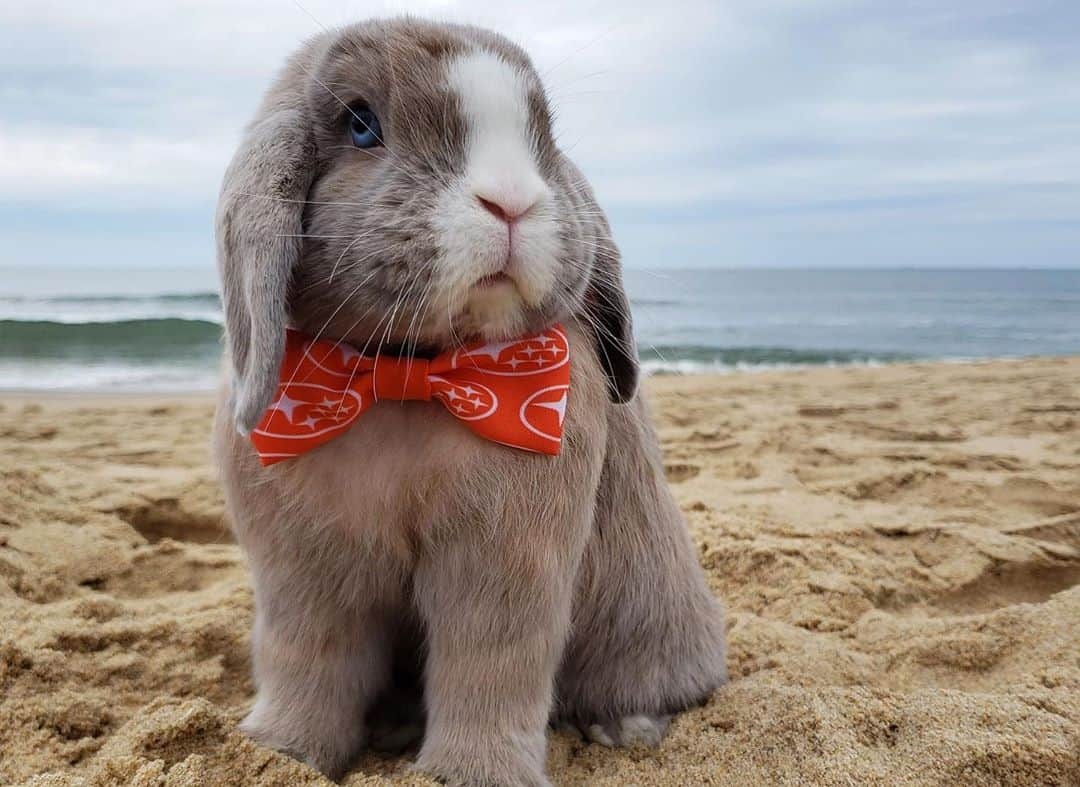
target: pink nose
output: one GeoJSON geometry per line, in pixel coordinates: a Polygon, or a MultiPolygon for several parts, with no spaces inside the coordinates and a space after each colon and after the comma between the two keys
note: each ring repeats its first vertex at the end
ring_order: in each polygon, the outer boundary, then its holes
{"type": "Polygon", "coordinates": [[[521,204],[515,204],[509,201],[496,201],[477,195],[477,199],[481,206],[491,214],[502,221],[511,224],[527,212],[531,208],[534,203],[525,205],[521,204]]]}

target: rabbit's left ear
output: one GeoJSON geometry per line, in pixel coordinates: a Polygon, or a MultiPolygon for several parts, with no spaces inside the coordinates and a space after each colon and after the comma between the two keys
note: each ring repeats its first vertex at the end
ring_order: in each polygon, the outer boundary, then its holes
{"type": "Polygon", "coordinates": [[[616,403],[625,403],[633,399],[637,389],[639,376],[638,361],[629,304],[622,281],[620,255],[614,243],[608,223],[595,205],[590,209],[595,211],[594,232],[590,241],[595,249],[591,274],[585,296],[585,308],[588,313],[588,321],[595,335],[598,356],[606,374],[610,399],[616,403]]]}
{"type": "Polygon", "coordinates": [[[302,68],[293,63],[270,90],[255,122],[251,124],[225,175],[216,216],[216,234],[225,313],[225,333],[233,368],[231,399],[237,428],[246,435],[256,426],[276,389],[285,340],[286,298],[292,270],[301,254],[303,210],[315,171],[315,148],[304,98],[307,77],[302,68]]]}

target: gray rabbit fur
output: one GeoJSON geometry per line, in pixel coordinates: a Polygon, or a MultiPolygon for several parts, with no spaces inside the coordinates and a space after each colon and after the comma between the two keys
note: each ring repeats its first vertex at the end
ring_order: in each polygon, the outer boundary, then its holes
{"type": "Polygon", "coordinates": [[[215,449],[234,531],[250,562],[255,588],[253,668],[259,694],[242,727],[249,735],[338,779],[371,738],[370,713],[404,681],[421,690],[426,723],[416,767],[454,785],[543,785],[548,723],[567,724],[606,745],[656,744],[672,714],[701,702],[726,681],[724,613],[706,585],[685,525],[665,481],[657,440],[637,384],[636,354],[617,250],[590,187],[554,142],[545,90],[524,51],[496,34],[470,27],[396,19],[362,23],[316,36],[292,57],[261,104],[226,174],[216,217],[218,257],[224,297],[228,361],[215,426],[215,449]],[[276,393],[286,326],[371,351],[429,356],[463,341],[512,339],[563,322],[573,357],[561,455],[550,457],[509,448],[475,437],[435,402],[379,403],[343,435],[298,458],[262,468],[247,437],[276,393]],[[349,134],[360,106],[379,118],[378,144],[361,148],[349,134]]]}

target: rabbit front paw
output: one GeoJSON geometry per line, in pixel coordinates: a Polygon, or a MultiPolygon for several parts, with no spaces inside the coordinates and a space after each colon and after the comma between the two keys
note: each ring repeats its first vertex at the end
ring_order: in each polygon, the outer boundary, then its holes
{"type": "Polygon", "coordinates": [[[319,741],[300,730],[290,730],[287,724],[282,724],[280,719],[275,722],[253,711],[239,725],[242,732],[260,744],[285,754],[310,766],[334,781],[340,780],[347,772],[356,752],[355,740],[348,739],[319,741]]]}
{"type": "Polygon", "coordinates": [[[659,744],[667,730],[672,717],[669,715],[655,716],[636,714],[601,723],[581,724],[572,725],[585,739],[609,747],[632,747],[637,746],[654,747],[659,744]]]}
{"type": "Polygon", "coordinates": [[[495,746],[482,755],[462,756],[461,752],[444,752],[437,754],[430,752],[422,752],[413,769],[437,778],[449,787],[553,787],[544,774],[541,764],[530,761],[530,757],[523,757],[512,749],[495,746]]]}

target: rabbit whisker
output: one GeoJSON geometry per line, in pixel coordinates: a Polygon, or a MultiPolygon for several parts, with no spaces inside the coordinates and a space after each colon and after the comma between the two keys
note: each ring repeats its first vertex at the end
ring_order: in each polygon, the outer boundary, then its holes
{"type": "Polygon", "coordinates": [[[315,205],[370,207],[371,203],[358,202],[324,201],[307,200],[284,198],[236,190],[229,189],[224,191],[224,193],[256,199],[294,204],[315,205]]]}
{"type": "Polygon", "coordinates": [[[333,279],[342,260],[349,250],[362,240],[368,237],[380,229],[377,227],[355,237],[351,242],[346,245],[335,262],[329,275],[326,280],[326,284],[332,284],[333,279]]]}
{"type": "MultiPolygon", "coordinates": [[[[375,271],[372,271],[369,275],[351,290],[338,306],[333,311],[313,338],[311,342],[317,342],[321,337],[331,322],[334,318],[348,302],[351,298],[355,296],[369,279],[374,275],[375,271]]],[[[290,385],[295,381],[296,375],[299,370],[299,365],[293,372],[286,385],[290,385]]]]}
{"type": "Polygon", "coordinates": [[[354,237],[351,235],[329,235],[317,234],[295,233],[276,233],[273,237],[287,237],[302,238],[325,239],[341,239],[354,237]]]}
{"type": "MultiPolygon", "coordinates": [[[[402,288],[395,299],[394,304],[385,328],[374,353],[375,357],[378,358],[383,345],[389,338],[398,309],[410,291],[412,283],[416,281],[422,269],[418,269],[407,285],[402,288]]],[[[374,386],[374,376],[377,369],[377,365],[372,371],[372,382],[374,386]]]]}
{"type": "Polygon", "coordinates": [[[435,277],[429,277],[427,285],[425,286],[406,331],[403,345],[408,357],[406,372],[406,378],[411,374],[413,361],[420,332],[423,328],[424,318],[421,316],[424,310],[427,299],[435,280],[435,277]],[[417,334],[416,338],[410,346],[409,339],[414,323],[419,315],[421,319],[417,326],[417,334]]]}

